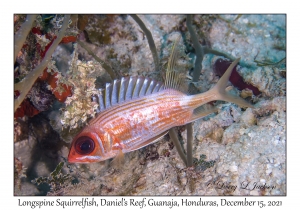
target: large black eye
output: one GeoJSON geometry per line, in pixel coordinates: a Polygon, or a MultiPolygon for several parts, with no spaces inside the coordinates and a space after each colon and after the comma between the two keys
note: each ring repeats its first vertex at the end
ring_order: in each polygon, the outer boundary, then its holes
{"type": "Polygon", "coordinates": [[[75,148],[76,152],[80,153],[78,154],[86,155],[90,153],[94,150],[95,146],[94,142],[90,137],[84,136],[82,136],[78,138],[75,143],[75,148]]]}

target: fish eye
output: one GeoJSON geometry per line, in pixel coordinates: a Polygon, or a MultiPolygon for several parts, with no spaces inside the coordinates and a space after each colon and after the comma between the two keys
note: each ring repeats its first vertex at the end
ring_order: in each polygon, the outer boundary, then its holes
{"type": "Polygon", "coordinates": [[[75,143],[75,148],[76,152],[77,152],[82,155],[86,155],[90,153],[94,150],[95,146],[94,142],[90,137],[84,136],[82,136],[78,138],[75,143]]]}

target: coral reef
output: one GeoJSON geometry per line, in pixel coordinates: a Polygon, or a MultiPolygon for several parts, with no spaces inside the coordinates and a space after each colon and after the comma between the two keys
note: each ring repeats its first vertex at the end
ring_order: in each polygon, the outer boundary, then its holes
{"type": "Polygon", "coordinates": [[[91,61],[86,62],[82,62],[76,59],[78,55],[74,55],[74,58],[70,69],[68,73],[69,77],[68,82],[72,84],[74,88],[73,91],[73,95],[67,98],[65,102],[66,106],[62,109],[62,113],[61,122],[64,127],[70,127],[70,129],[78,128],[77,126],[81,127],[87,123],[87,119],[95,116],[95,111],[98,106],[99,105],[91,100],[92,96],[97,94],[99,92],[95,87],[95,82],[97,77],[104,73],[103,69],[99,63],[91,61]]]}
{"type": "MultiPolygon", "coordinates": [[[[53,53],[55,49],[62,39],[65,31],[68,26],[69,20],[69,15],[66,15],[62,27],[58,36],[53,42],[47,51],[42,61],[39,65],[35,67],[35,69],[28,73],[28,75],[15,85],[15,91],[18,90],[19,92],[19,96],[13,100],[15,100],[14,106],[15,110],[17,109],[22,102],[33,85],[38,77],[39,77],[47,66],[53,53]]],[[[23,39],[20,41],[15,40],[17,44],[18,42],[21,47],[24,41],[23,39]]],[[[27,27],[27,29],[30,28],[30,25],[25,27],[27,27]]],[[[17,36],[16,39],[18,39],[17,36]]]]}
{"type": "Polygon", "coordinates": [[[145,30],[129,15],[71,15],[65,30],[61,30],[64,15],[42,16],[28,17],[33,19],[27,28],[32,28],[23,33],[23,23],[27,17],[23,15],[16,15],[15,30],[18,49],[15,56],[15,97],[18,101],[14,118],[15,195],[286,195],[286,65],[285,15],[192,15],[188,21],[185,15],[136,15],[143,23],[145,30]],[[97,104],[92,100],[92,96],[114,78],[137,75],[148,76],[163,82],[167,62],[172,50],[172,44],[178,37],[182,37],[178,44],[178,61],[176,66],[194,88],[189,92],[204,92],[211,88],[218,80],[220,75],[213,70],[215,61],[220,58],[231,60],[242,57],[235,76],[239,81],[238,85],[231,81],[231,93],[242,96],[254,104],[254,108],[243,109],[233,104],[220,102],[212,103],[219,108],[216,112],[189,125],[171,129],[170,133],[161,141],[125,155],[125,163],[118,167],[109,161],[89,164],[69,164],[65,162],[72,137],[96,115],[97,104]],[[155,60],[155,56],[148,42],[148,31],[152,34],[153,44],[156,48],[159,64],[155,60]],[[246,184],[253,187],[255,182],[262,186],[270,187],[251,190],[242,186],[246,184]],[[199,58],[195,43],[199,43],[203,53],[199,58]],[[23,40],[17,38],[22,31],[23,40]],[[173,143],[172,135],[179,140],[173,143]],[[174,147],[182,149],[180,154],[174,147]],[[191,26],[195,35],[190,34],[191,26]],[[252,91],[241,90],[246,87],[252,91]],[[34,179],[39,185],[32,183],[34,179]]]}
{"type": "Polygon", "coordinates": [[[46,83],[36,82],[32,88],[30,92],[30,99],[34,106],[35,107],[40,111],[45,111],[49,109],[52,105],[54,101],[55,97],[54,96],[51,92],[52,91],[48,90],[47,85],[46,83]]]}

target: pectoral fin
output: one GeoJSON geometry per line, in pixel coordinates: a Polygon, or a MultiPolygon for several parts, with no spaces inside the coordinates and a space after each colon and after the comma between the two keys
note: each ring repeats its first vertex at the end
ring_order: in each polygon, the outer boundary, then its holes
{"type": "Polygon", "coordinates": [[[154,137],[149,139],[149,140],[143,142],[129,149],[125,152],[129,152],[137,150],[144,147],[148,145],[156,142],[164,138],[164,136],[169,132],[167,131],[164,132],[154,137]]]}
{"type": "Polygon", "coordinates": [[[135,147],[129,148],[127,149],[122,151],[121,148],[118,153],[112,161],[111,163],[116,167],[119,167],[124,163],[125,157],[124,153],[131,152],[137,150],[146,146],[150,144],[152,144],[164,138],[164,136],[169,132],[168,131],[164,132],[159,135],[149,139],[149,140],[143,142],[134,146],[135,147]]]}
{"type": "Polygon", "coordinates": [[[119,154],[118,152],[117,156],[115,156],[111,163],[114,164],[112,165],[118,168],[125,162],[125,157],[123,152],[121,151],[123,150],[119,150],[119,154]]]}

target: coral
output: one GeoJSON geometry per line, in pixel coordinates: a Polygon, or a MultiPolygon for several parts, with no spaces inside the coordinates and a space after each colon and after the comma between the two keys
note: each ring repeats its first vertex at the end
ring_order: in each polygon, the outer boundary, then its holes
{"type": "Polygon", "coordinates": [[[64,19],[63,25],[58,36],[52,44],[45,55],[45,56],[41,63],[33,70],[21,81],[19,83],[15,84],[14,88],[20,92],[20,95],[15,100],[14,106],[14,110],[16,110],[22,102],[31,88],[38,77],[42,74],[48,63],[55,49],[60,42],[64,35],[64,33],[69,23],[69,21],[70,15],[66,15],[64,19]]]}
{"type": "Polygon", "coordinates": [[[89,15],[83,15],[79,14],[78,17],[77,26],[80,31],[86,30],[85,29],[88,23],[89,19],[89,15]]]}
{"type": "MultiPolygon", "coordinates": [[[[224,130],[227,127],[240,120],[240,116],[241,114],[236,106],[236,105],[225,104],[220,107],[219,112],[217,115],[212,115],[207,121],[207,118],[200,119],[200,120],[195,122],[193,126],[198,131],[194,132],[193,132],[192,136],[196,138],[197,140],[202,141],[207,138],[213,139],[215,141],[220,143],[222,141],[224,130]]],[[[183,131],[182,135],[185,140],[186,132],[187,131],[183,131]]]]}
{"type": "MultiPolygon", "coordinates": [[[[67,128],[70,124],[72,129],[77,127],[77,121],[85,122],[88,117],[94,116],[94,109],[95,104],[90,105],[90,96],[96,92],[94,85],[97,75],[95,74],[90,74],[93,68],[93,62],[85,63],[81,63],[78,61],[79,66],[77,70],[72,69],[64,75],[58,70],[53,61],[50,61],[39,78],[39,80],[48,82],[48,89],[50,89],[58,101],[65,102],[66,98],[72,95],[72,91],[74,97],[66,102],[67,106],[65,111],[63,112],[64,118],[61,120],[67,128]],[[90,75],[86,75],[84,72],[86,67],[90,75]],[[81,100],[77,103],[73,103],[75,99],[81,100]],[[81,76],[90,78],[88,79],[83,79],[82,77],[80,81],[81,76]],[[75,118],[70,121],[71,116],[75,118]],[[82,112],[78,113],[79,108],[82,112]],[[72,112],[77,112],[76,115],[72,112]],[[84,87],[84,89],[80,88],[84,87]]],[[[52,35],[50,32],[43,35],[43,31],[37,27],[32,28],[32,32],[36,37],[37,41],[36,46],[36,50],[42,60],[47,55],[50,49],[57,40],[56,35],[52,35]]],[[[32,97],[31,102],[39,107],[40,111],[45,111],[47,107],[41,107],[42,103],[47,101],[49,94],[46,97],[43,86],[39,87],[39,84],[45,84],[38,81],[27,97],[32,97]]],[[[66,36],[60,38],[61,40],[57,43],[66,43],[73,42],[78,39],[74,36],[66,36]]],[[[77,54],[71,62],[75,69],[78,67],[76,63],[78,59],[77,54]]],[[[25,84],[21,82],[14,85],[17,90],[21,84],[25,84]]],[[[23,116],[24,114],[18,111],[17,116],[23,116]]],[[[59,23],[59,19],[55,18],[59,23]]],[[[30,78],[30,76],[26,76],[26,78],[30,78]]],[[[18,96],[17,100],[21,99],[18,96]]],[[[26,109],[29,105],[27,102],[27,104],[26,109]]]]}
{"type": "MultiPolygon", "coordinates": [[[[47,69],[44,72],[42,77],[35,82],[36,76],[40,74],[43,69],[41,67],[38,73],[30,71],[17,76],[16,81],[23,79],[22,81],[16,84],[15,83],[15,88],[18,92],[18,97],[14,100],[18,103],[25,97],[28,97],[35,107],[40,111],[45,111],[51,106],[54,99],[49,91],[46,90],[43,82],[40,82],[40,80],[48,80],[49,85],[54,89],[53,93],[60,102],[63,102],[67,96],[71,94],[70,86],[56,84],[57,78],[56,80],[57,72],[49,76],[47,69]],[[26,79],[30,79],[29,83],[35,83],[27,96],[25,92],[30,88],[30,84],[25,83],[23,80],[28,80],[26,79]],[[57,86],[63,87],[58,89],[57,86]]],[[[30,35],[27,41],[24,45],[22,49],[23,52],[29,54],[27,55],[32,63],[27,66],[38,68],[36,67],[40,62],[44,63],[40,59],[44,59],[51,46],[53,46],[51,50],[53,52],[55,48],[53,45],[54,40],[58,43],[66,43],[76,41],[77,38],[73,36],[62,37],[61,40],[55,39],[58,37],[51,33],[45,33],[46,29],[41,30],[40,27],[32,27],[30,35]],[[32,53],[36,54],[31,58],[28,55],[32,53]]],[[[31,108],[27,102],[24,102],[18,110],[15,116],[19,117],[25,115],[32,116],[38,113],[31,108]],[[27,109],[29,110],[21,112],[19,111],[27,109]]],[[[63,29],[59,36],[63,36],[63,29]]],[[[65,29],[68,23],[66,19],[65,29]]],[[[51,56],[51,51],[47,57],[51,56]]],[[[37,23],[38,22],[39,16],[37,18],[37,23]]],[[[63,26],[57,26],[59,28],[63,26]]],[[[46,63],[43,65],[47,65],[46,63]]]]}
{"type": "Polygon", "coordinates": [[[30,100],[34,106],[36,108],[40,111],[45,111],[49,109],[52,105],[55,99],[55,98],[51,91],[47,89],[47,84],[44,82],[37,81],[32,88],[30,92],[30,100]]]}
{"type": "Polygon", "coordinates": [[[58,71],[54,65],[54,63],[52,63],[52,67],[50,71],[48,69],[45,69],[43,75],[39,78],[42,80],[43,80],[47,81],[49,89],[50,89],[58,101],[63,102],[65,102],[66,98],[72,95],[72,88],[71,84],[67,81],[60,79],[62,78],[62,74],[58,71]]]}
{"type": "MultiPolygon", "coordinates": [[[[46,68],[43,73],[39,78],[40,80],[45,81],[50,85],[52,92],[58,101],[63,102],[67,99],[66,98],[72,94],[71,86],[70,85],[62,84],[58,82],[58,77],[61,76],[60,72],[58,71],[53,62],[49,62],[48,67],[50,68],[46,68]]],[[[45,54],[46,53],[56,37],[57,36],[52,37],[52,35],[48,33],[42,36],[42,31],[38,28],[33,28],[32,30],[33,34],[36,34],[37,38],[42,37],[43,41],[39,41],[39,38],[38,41],[37,46],[37,50],[42,58],[44,58],[45,54]]],[[[60,42],[61,43],[65,43],[74,42],[78,39],[74,36],[64,36],[60,42]]]]}
{"type": "Polygon", "coordinates": [[[40,111],[33,106],[28,99],[25,99],[21,104],[19,108],[14,112],[14,118],[18,118],[20,117],[27,116],[31,117],[39,113],[40,111]]]}
{"type": "Polygon", "coordinates": [[[271,100],[263,100],[259,102],[258,102],[256,106],[257,108],[253,110],[254,114],[258,117],[267,116],[271,113],[275,111],[279,112],[282,111],[286,112],[286,98],[282,96],[278,97],[276,97],[271,100]]]}
{"type": "Polygon", "coordinates": [[[64,84],[66,81],[73,86],[73,92],[72,96],[68,97],[65,102],[65,107],[62,108],[61,123],[64,128],[74,129],[78,127],[85,125],[88,119],[95,116],[96,113],[95,110],[99,105],[91,100],[92,96],[98,94],[99,90],[95,89],[95,84],[96,78],[104,73],[104,69],[102,67],[98,62],[92,61],[85,62],[78,60],[77,50],[75,49],[73,54],[73,58],[71,62],[70,69],[64,77],[60,76],[58,78],[58,83],[64,84]],[[64,83],[59,81],[64,80],[64,83]]]}
{"type": "MultiPolygon", "coordinates": [[[[89,15],[88,19],[86,14],[79,18],[81,27],[85,29],[80,35],[80,39],[90,50],[95,55],[110,66],[113,69],[116,79],[125,76],[129,76],[129,72],[133,75],[141,75],[145,76],[152,72],[154,68],[154,63],[148,43],[144,33],[135,21],[128,15],[89,15]],[[109,35],[111,41],[105,44],[100,44],[97,38],[103,34],[101,32],[109,35]],[[92,32],[92,39],[90,36],[92,32]],[[104,28],[102,22],[105,26],[104,28]]],[[[86,60],[91,60],[93,56],[89,56],[85,51],[80,49],[82,57],[86,60]]],[[[105,83],[112,80],[106,79],[105,83]]]]}

